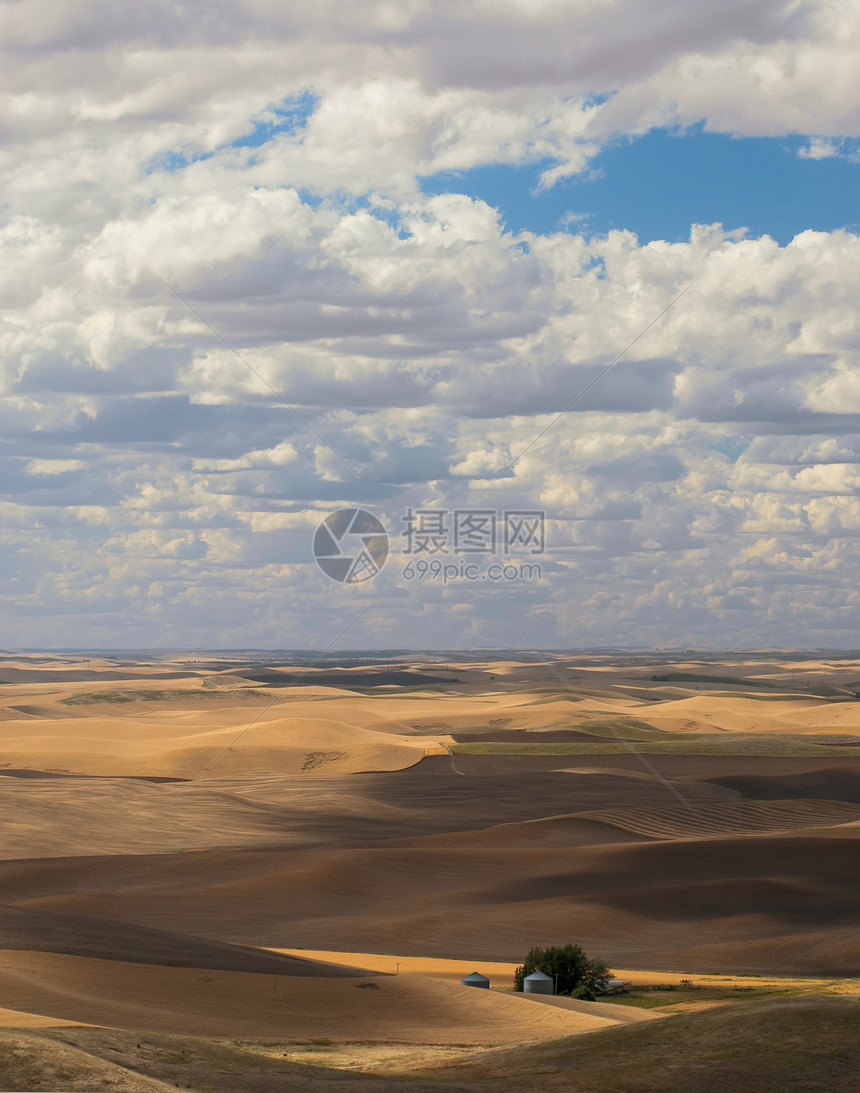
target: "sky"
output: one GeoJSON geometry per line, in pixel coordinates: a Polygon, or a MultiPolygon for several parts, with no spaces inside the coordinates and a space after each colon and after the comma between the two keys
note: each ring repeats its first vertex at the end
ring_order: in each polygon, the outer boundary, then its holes
{"type": "Polygon", "coordinates": [[[3,647],[78,648],[860,648],[860,321],[860,6],[834,0],[406,0],[370,5],[352,0],[216,0],[125,5],[109,0],[0,0],[0,363],[0,587],[3,647]],[[317,561],[323,540],[350,564],[317,561]]]}

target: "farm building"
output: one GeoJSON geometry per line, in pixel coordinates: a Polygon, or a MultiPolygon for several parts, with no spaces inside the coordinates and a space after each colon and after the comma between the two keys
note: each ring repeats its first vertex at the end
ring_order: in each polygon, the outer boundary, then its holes
{"type": "Polygon", "coordinates": [[[461,984],[467,986],[489,989],[490,981],[487,977],[476,971],[460,979],[461,984]]]}
{"type": "Polygon", "coordinates": [[[525,993],[529,993],[545,995],[554,995],[554,982],[553,977],[537,969],[523,979],[523,989],[525,993]]]}

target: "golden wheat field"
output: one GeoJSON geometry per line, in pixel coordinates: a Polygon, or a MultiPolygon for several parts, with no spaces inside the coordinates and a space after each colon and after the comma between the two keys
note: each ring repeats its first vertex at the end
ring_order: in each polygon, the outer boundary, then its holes
{"type": "MultiPolygon", "coordinates": [[[[480,1089],[512,1071],[503,1053],[516,1049],[518,1063],[548,1051],[559,1083],[582,1090],[570,1076],[572,1052],[599,1060],[605,1044],[625,1045],[631,1060],[658,1050],[668,1027],[702,1045],[736,1021],[734,1036],[780,1021],[802,1038],[818,1023],[860,1015],[860,905],[856,864],[860,831],[860,662],[771,654],[693,660],[658,656],[457,657],[323,663],[245,658],[5,656],[0,662],[0,782],[2,829],[0,872],[0,1085],[6,1089],[323,1089],[353,1082],[362,1088],[480,1089]],[[593,1002],[527,998],[510,992],[513,970],[532,946],[578,943],[635,987],[631,994],[593,1002]],[[474,991],[458,981],[473,969],[490,976],[492,990],[474,991]]],[[[639,1065],[614,1077],[618,1089],[650,1089],[639,1065]]],[[[850,1089],[828,1063],[813,1080],[850,1089]]],[[[522,1063],[517,1088],[540,1084],[522,1063]]]]}

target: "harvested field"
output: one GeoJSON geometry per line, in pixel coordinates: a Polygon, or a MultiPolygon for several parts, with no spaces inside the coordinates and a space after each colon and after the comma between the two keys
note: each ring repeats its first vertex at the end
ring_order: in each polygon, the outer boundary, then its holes
{"type": "MultiPolygon", "coordinates": [[[[120,1089],[155,1089],[191,1073],[161,1053],[171,1037],[225,1037],[194,1072],[194,1081],[223,1081],[227,1056],[264,1088],[309,1054],[318,1068],[329,1041],[335,1083],[350,1069],[421,1074],[422,1088],[472,1082],[463,1053],[555,1037],[613,1037],[650,1010],[604,1004],[550,1004],[458,986],[460,970],[511,968],[533,946],[575,941],[626,975],[684,975],[709,986],[708,1004],[758,1006],[762,987],[721,997],[712,977],[807,978],[815,991],[845,990],[860,974],[855,863],[860,825],[860,704],[837,697],[785,693],[772,659],[761,669],[763,693],[757,693],[755,664],[720,673],[743,680],[743,691],[702,693],[691,680],[653,681],[646,669],[597,657],[575,666],[576,696],[540,664],[464,663],[445,676],[386,665],[308,674],[307,684],[278,693],[278,681],[304,673],[300,666],[180,670],[168,660],[82,669],[9,661],[1,704],[0,1007],[5,1028],[20,1027],[19,1060],[49,1053],[57,1066],[120,1089]],[[146,1050],[107,1040],[110,1025],[152,1039],[146,1050]],[[265,1041],[280,1045],[276,1057],[257,1046],[265,1041]]],[[[654,1026],[678,1020],[676,1007],[668,997],[654,1026]]]]}

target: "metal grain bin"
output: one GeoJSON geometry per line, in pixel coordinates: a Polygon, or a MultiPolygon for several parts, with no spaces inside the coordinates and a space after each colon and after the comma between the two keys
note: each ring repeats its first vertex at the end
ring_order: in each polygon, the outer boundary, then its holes
{"type": "Polygon", "coordinates": [[[467,986],[489,989],[490,981],[487,977],[476,971],[460,979],[461,984],[467,986]]]}
{"type": "Polygon", "coordinates": [[[524,992],[545,995],[554,995],[554,978],[539,970],[537,970],[524,978],[523,985],[524,992]]]}

